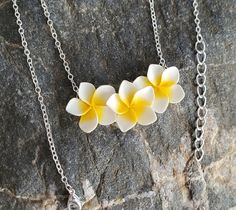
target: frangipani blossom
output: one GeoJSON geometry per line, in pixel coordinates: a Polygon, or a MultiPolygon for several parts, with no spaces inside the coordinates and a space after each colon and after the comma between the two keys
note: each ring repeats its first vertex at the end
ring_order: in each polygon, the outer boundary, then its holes
{"type": "Polygon", "coordinates": [[[154,90],[155,95],[155,99],[153,105],[153,109],[158,113],[163,113],[167,108],[169,103],[178,103],[184,98],[185,94],[182,88],[179,84],[177,84],[179,80],[179,72],[177,68],[175,67],[170,67],[166,69],[165,69],[160,65],[155,64],[151,64],[148,69],[147,77],[143,76],[136,78],[134,82],[133,82],[136,88],[141,89],[148,86],[152,86],[154,90]]]}
{"type": "Polygon", "coordinates": [[[148,125],[156,121],[157,118],[155,113],[152,109],[152,105],[154,100],[154,92],[152,87],[146,87],[140,90],[135,87],[133,83],[132,83],[125,80],[121,83],[118,94],[114,94],[108,99],[107,104],[117,115],[116,117],[116,121],[121,131],[125,132],[134,127],[136,123],[143,125],[148,125]]]}
{"type": "Polygon", "coordinates": [[[112,124],[115,120],[115,114],[106,104],[107,101],[110,96],[115,93],[115,91],[113,87],[108,85],[103,85],[95,89],[95,87],[90,83],[82,82],[84,83],[80,83],[79,90],[79,98],[72,98],[69,102],[66,107],[66,111],[71,114],[76,116],[80,116],[79,126],[84,132],[89,133],[91,132],[97,127],[98,123],[102,125],[107,125],[112,124]]]}

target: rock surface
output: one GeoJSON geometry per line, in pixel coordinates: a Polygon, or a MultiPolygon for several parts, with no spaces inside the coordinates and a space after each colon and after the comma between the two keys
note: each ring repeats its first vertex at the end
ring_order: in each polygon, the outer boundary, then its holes
{"type": "MultiPolygon", "coordinates": [[[[197,164],[192,155],[193,134],[196,107],[194,101],[196,94],[194,80],[196,72],[195,50],[194,52],[195,35],[191,1],[158,0],[155,6],[159,25],[164,56],[169,66],[176,65],[180,70],[181,77],[180,82],[187,93],[185,98],[179,105],[170,105],[166,112],[158,116],[157,122],[147,127],[138,126],[126,133],[121,133],[115,125],[106,127],[99,126],[92,134],[87,135],[80,131],[75,118],[65,113],[65,105],[74,94],[68,81],[38,1],[25,0],[18,3],[24,25],[26,36],[48,110],[57,149],[65,172],[70,182],[75,188],[78,195],[83,197],[86,202],[83,209],[130,210],[191,209],[231,210],[236,209],[236,108],[236,4],[235,0],[200,0],[200,14],[203,35],[207,43],[208,65],[207,81],[208,113],[205,137],[205,156],[201,165],[197,164]]],[[[0,209],[7,210],[13,209],[22,210],[61,210],[65,208],[68,195],[58,175],[50,154],[40,110],[18,34],[11,1],[0,0],[0,99],[0,168],[0,209]]],[[[122,80],[126,79],[131,81],[141,74],[145,76],[149,63],[158,63],[154,43],[148,4],[146,0],[121,1],[109,0],[83,0],[53,1],[47,1],[61,41],[77,83],[84,81],[91,82],[97,86],[103,84],[111,84],[117,88],[122,80]]]]}

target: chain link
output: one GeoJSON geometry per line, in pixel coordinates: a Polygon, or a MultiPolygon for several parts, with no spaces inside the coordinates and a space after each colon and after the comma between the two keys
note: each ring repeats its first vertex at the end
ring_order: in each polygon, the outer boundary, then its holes
{"type": "Polygon", "coordinates": [[[70,81],[72,85],[73,90],[78,94],[78,91],[79,89],[76,83],[75,83],[73,74],[70,71],[69,63],[67,62],[65,53],[64,52],[62,49],[62,46],[60,41],[59,41],[57,33],[55,27],[54,29],[52,18],[51,20],[50,15],[47,4],[46,3],[44,0],[40,0],[41,5],[43,9],[45,17],[47,18],[47,23],[50,29],[51,35],[53,37],[54,41],[59,53],[59,56],[63,63],[64,68],[68,75],[69,76],[67,76],[70,81]]]}
{"type": "Polygon", "coordinates": [[[30,50],[28,49],[28,45],[25,37],[19,10],[17,3],[17,0],[12,0],[13,4],[13,8],[15,12],[16,20],[16,22],[19,28],[18,29],[21,38],[23,49],[24,47],[24,53],[27,57],[27,61],[31,75],[35,88],[35,92],[37,93],[38,99],[43,117],[43,119],[46,131],[48,141],[53,160],[56,166],[57,170],[61,177],[61,181],[64,183],[65,187],[70,194],[73,194],[75,191],[69,183],[67,178],[65,175],[59,160],[56,150],[54,140],[52,134],[51,127],[49,122],[49,118],[47,112],[46,106],[44,102],[44,99],[42,95],[41,90],[35,70],[31,56],[30,50]]]}
{"type": "Polygon", "coordinates": [[[158,30],[156,14],[155,13],[154,0],[149,0],[151,15],[153,29],[155,42],[156,44],[157,55],[159,56],[160,60],[160,65],[161,65],[166,68],[167,67],[166,65],[164,57],[163,59],[163,54],[161,49],[160,38],[158,30]]]}
{"type": "Polygon", "coordinates": [[[196,78],[197,88],[197,96],[196,100],[197,104],[197,112],[196,127],[194,132],[195,136],[194,146],[195,148],[195,157],[197,161],[201,161],[204,155],[204,149],[203,151],[204,141],[203,135],[204,133],[204,127],[206,123],[206,119],[207,111],[206,104],[207,100],[205,94],[206,96],[206,75],[205,75],[207,68],[207,66],[205,62],[206,61],[205,44],[201,32],[198,4],[197,0],[194,0],[193,3],[194,12],[193,13],[195,17],[194,21],[196,25],[196,38],[197,40],[195,44],[195,49],[197,53],[196,56],[198,64],[197,65],[197,74],[196,78]]]}

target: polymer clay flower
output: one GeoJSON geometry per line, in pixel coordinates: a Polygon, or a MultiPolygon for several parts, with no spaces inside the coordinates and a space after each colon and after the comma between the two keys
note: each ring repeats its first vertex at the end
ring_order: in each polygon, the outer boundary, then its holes
{"type": "Polygon", "coordinates": [[[71,114],[76,116],[80,116],[79,126],[84,132],[89,133],[91,132],[97,127],[98,123],[102,125],[107,125],[112,124],[115,120],[115,114],[106,104],[106,103],[108,99],[115,91],[113,87],[108,85],[103,85],[99,87],[96,90],[95,88],[91,83],[81,82],[79,88],[79,98],[72,98],[69,102],[66,107],[66,111],[71,114]]]}
{"type": "Polygon", "coordinates": [[[148,125],[156,121],[157,118],[155,113],[152,109],[152,105],[154,100],[154,92],[152,87],[146,87],[140,90],[135,87],[134,84],[125,80],[121,83],[118,94],[116,93],[114,94],[108,99],[107,104],[117,115],[116,117],[116,121],[121,131],[125,132],[134,127],[136,123],[143,125],[148,125]]]}
{"type": "Polygon", "coordinates": [[[158,113],[163,113],[167,108],[169,103],[178,103],[184,98],[185,94],[182,88],[179,84],[177,84],[179,80],[179,70],[175,67],[170,67],[166,69],[165,69],[160,65],[155,64],[151,64],[148,69],[147,77],[143,76],[138,77],[134,82],[133,82],[136,88],[141,89],[148,86],[152,86],[154,90],[155,95],[155,99],[153,105],[153,109],[158,113]]]}

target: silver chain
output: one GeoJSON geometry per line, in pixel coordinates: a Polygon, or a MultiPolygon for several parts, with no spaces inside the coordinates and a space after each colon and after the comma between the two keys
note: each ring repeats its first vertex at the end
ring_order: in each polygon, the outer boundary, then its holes
{"type": "Polygon", "coordinates": [[[45,17],[47,18],[47,23],[50,29],[50,31],[55,43],[56,48],[57,47],[59,54],[59,56],[63,63],[64,68],[67,73],[68,76],[67,76],[71,83],[73,89],[78,95],[78,91],[79,89],[77,85],[74,80],[74,76],[70,71],[69,63],[67,62],[65,53],[64,52],[62,49],[61,43],[58,39],[58,36],[55,28],[54,28],[52,19],[50,17],[50,13],[49,13],[47,5],[45,1],[44,0],[40,0],[42,8],[43,8],[45,17]]]}
{"type": "Polygon", "coordinates": [[[204,131],[204,127],[206,123],[206,117],[207,113],[206,102],[207,100],[205,94],[206,96],[206,75],[205,75],[207,68],[207,66],[205,62],[206,60],[205,43],[202,36],[201,31],[199,15],[198,3],[197,0],[194,0],[193,3],[194,11],[193,13],[195,17],[194,21],[196,25],[196,29],[195,29],[197,34],[196,37],[197,40],[195,44],[195,49],[197,53],[196,55],[197,61],[197,74],[196,78],[197,88],[197,96],[196,100],[197,104],[197,112],[196,127],[194,133],[195,139],[194,143],[195,151],[195,157],[197,161],[201,161],[204,155],[204,149],[203,151],[204,141],[204,137],[203,139],[204,131]]]}
{"type": "Polygon", "coordinates": [[[155,13],[154,0],[149,0],[151,15],[153,29],[155,42],[157,54],[159,56],[160,60],[159,64],[166,68],[165,58],[164,60],[163,55],[163,54],[161,49],[160,38],[158,30],[156,14],[155,13]]]}
{"type": "Polygon", "coordinates": [[[30,71],[35,88],[35,92],[36,92],[38,97],[38,101],[39,101],[42,114],[45,127],[48,141],[53,160],[56,166],[57,170],[61,177],[61,181],[64,183],[65,187],[70,194],[74,194],[76,192],[75,191],[69,183],[67,178],[65,175],[59,160],[56,150],[54,140],[52,134],[51,127],[49,122],[49,118],[47,112],[46,106],[44,102],[44,99],[41,93],[41,91],[33,63],[28,46],[24,33],[23,25],[21,20],[20,15],[19,9],[17,4],[17,0],[12,0],[13,4],[13,8],[15,12],[16,20],[17,25],[19,26],[18,31],[20,35],[23,48],[24,48],[24,54],[26,55],[27,59],[28,66],[30,71]]]}

